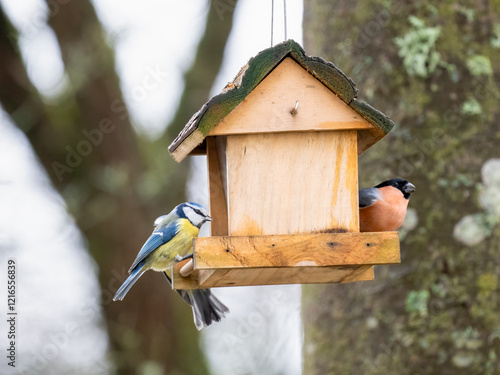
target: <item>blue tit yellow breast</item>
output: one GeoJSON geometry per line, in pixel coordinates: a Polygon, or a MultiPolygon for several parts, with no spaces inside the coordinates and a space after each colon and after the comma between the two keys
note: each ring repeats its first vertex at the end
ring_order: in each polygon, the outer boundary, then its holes
{"type": "Polygon", "coordinates": [[[174,265],[174,259],[177,255],[184,256],[192,252],[193,239],[198,236],[199,230],[196,226],[192,225],[190,221],[186,219],[180,219],[176,221],[179,226],[179,232],[168,242],[160,246],[152,252],[148,259],[146,267],[158,271],[163,271],[168,269],[174,265]]]}

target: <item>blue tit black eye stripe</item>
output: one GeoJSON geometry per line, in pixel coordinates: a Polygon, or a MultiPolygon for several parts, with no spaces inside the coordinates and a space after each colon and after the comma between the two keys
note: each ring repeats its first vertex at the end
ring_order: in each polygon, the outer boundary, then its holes
{"type": "Polygon", "coordinates": [[[193,209],[195,212],[196,213],[201,216],[204,217],[205,216],[200,210],[196,209],[193,208],[193,209]]]}

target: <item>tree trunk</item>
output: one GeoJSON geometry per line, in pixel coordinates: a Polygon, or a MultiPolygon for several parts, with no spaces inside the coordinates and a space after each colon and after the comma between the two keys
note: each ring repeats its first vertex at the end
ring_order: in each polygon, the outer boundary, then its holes
{"type": "Polygon", "coordinates": [[[169,287],[163,276],[152,272],[146,273],[121,304],[110,300],[127,275],[126,271],[152,229],[153,220],[185,199],[185,187],[190,165],[177,165],[167,153],[167,147],[172,138],[209,97],[209,91],[220,67],[225,45],[231,29],[235,1],[220,18],[220,10],[210,4],[205,33],[195,58],[194,66],[186,75],[187,84],[180,107],[184,109],[168,129],[168,135],[155,142],[141,140],[133,130],[120,88],[113,52],[105,39],[104,32],[90,1],[66,2],[53,9],[54,3],[47,0],[50,10],[49,23],[56,35],[71,86],[56,105],[46,105],[29,79],[18,50],[16,32],[0,7],[0,60],[3,68],[0,72],[0,101],[16,125],[25,132],[57,190],[63,195],[80,228],[88,240],[90,251],[99,264],[102,289],[101,301],[104,307],[117,368],[120,374],[134,373],[149,360],[158,363],[166,373],[191,374],[207,374],[208,370],[198,342],[199,335],[194,327],[191,310],[169,287]],[[210,68],[204,69],[201,78],[198,71],[204,64],[210,68]],[[185,110],[186,98],[190,98],[190,106],[185,110]]]}
{"type": "Polygon", "coordinates": [[[308,54],[321,56],[335,64],[358,84],[360,97],[390,116],[398,125],[387,137],[360,158],[360,187],[372,186],[390,177],[403,177],[416,184],[417,190],[409,203],[419,222],[413,230],[410,226],[401,233],[402,265],[376,267],[376,281],[341,285],[308,286],[303,288],[304,350],[304,374],[500,374],[500,314],[498,245],[500,237],[499,165],[489,159],[499,157],[498,138],[500,59],[500,7],[497,3],[480,1],[450,2],[329,2],[325,0],[306,0],[304,7],[304,47],[308,54]]]}

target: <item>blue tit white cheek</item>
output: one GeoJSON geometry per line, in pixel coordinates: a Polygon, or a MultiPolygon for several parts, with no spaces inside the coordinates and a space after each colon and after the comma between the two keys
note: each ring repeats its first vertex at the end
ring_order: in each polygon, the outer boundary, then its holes
{"type": "Polygon", "coordinates": [[[168,269],[173,266],[175,262],[174,259],[176,255],[184,256],[192,252],[192,248],[193,238],[197,237],[199,230],[196,226],[192,225],[190,221],[186,219],[179,219],[179,226],[180,226],[178,234],[165,244],[158,247],[155,251],[151,253],[146,262],[145,269],[152,269],[156,271],[163,271],[168,269]]]}

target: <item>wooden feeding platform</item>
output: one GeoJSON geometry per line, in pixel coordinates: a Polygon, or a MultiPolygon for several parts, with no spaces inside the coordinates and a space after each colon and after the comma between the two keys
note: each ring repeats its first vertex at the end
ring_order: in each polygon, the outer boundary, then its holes
{"type": "Polygon", "coordinates": [[[175,289],[184,289],[256,285],[282,284],[333,283],[343,283],[373,279],[373,265],[400,263],[398,232],[384,232],[382,233],[342,233],[332,234],[328,233],[266,236],[243,236],[235,237],[223,236],[200,238],[195,239],[194,263],[197,269],[192,271],[187,263],[194,264],[190,261],[185,261],[174,267],[173,285],[175,289]],[[187,268],[181,273],[183,266],[187,268]],[[182,277],[182,273],[189,277],[182,277]]]}
{"type": "Polygon", "coordinates": [[[400,263],[398,232],[359,233],[358,172],[357,157],[387,134],[394,124],[387,116],[356,98],[357,91],[353,82],[331,63],[320,58],[307,56],[298,44],[290,40],[261,52],[248,63],[222,93],[214,97],[197,112],[168,149],[178,163],[189,155],[207,155],[211,218],[211,237],[194,239],[193,261],[186,261],[173,268],[173,287],[177,289],[202,288],[225,286],[308,283],[350,282],[373,279],[373,265],[400,263]]]}

